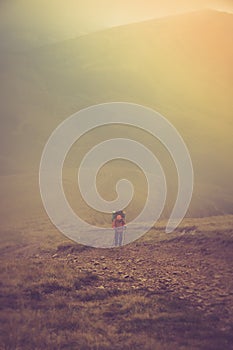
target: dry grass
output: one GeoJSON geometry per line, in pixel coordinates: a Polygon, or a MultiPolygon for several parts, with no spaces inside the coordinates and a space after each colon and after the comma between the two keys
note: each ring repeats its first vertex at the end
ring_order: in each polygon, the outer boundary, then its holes
{"type": "MultiPolygon", "coordinates": [[[[25,232],[18,235],[14,232],[6,238],[2,233],[1,284],[1,311],[2,333],[0,350],[79,349],[84,350],[131,349],[159,350],[180,349],[208,349],[215,350],[232,348],[232,330],[219,327],[219,315],[204,312],[186,299],[181,297],[178,290],[171,294],[163,285],[162,289],[151,288],[142,283],[136,288],[136,278],[122,277],[122,273],[114,271],[125,266],[125,271],[131,272],[133,265],[128,259],[131,251],[136,249],[140,256],[159,246],[158,238],[153,242],[155,232],[162,234],[162,225],[149,233],[145,240],[125,248],[125,255],[121,255],[120,250],[100,250],[81,246],[66,240],[61,236],[47,235],[47,239],[36,243],[36,232],[30,237],[25,232]],[[102,253],[108,257],[107,265],[97,269],[102,253]],[[88,265],[88,261],[92,262],[92,268],[88,265]]],[[[174,241],[181,233],[187,240],[205,228],[207,233],[202,236],[208,238],[211,233],[216,236],[220,226],[224,228],[223,238],[228,236],[228,242],[232,242],[232,235],[228,230],[233,217],[225,217],[225,219],[219,218],[196,220],[189,219],[183,223],[183,231],[176,233],[177,237],[169,237],[174,241]]],[[[138,268],[143,273],[144,266],[138,260],[138,268]]],[[[164,242],[164,236],[159,238],[164,242]]]]}

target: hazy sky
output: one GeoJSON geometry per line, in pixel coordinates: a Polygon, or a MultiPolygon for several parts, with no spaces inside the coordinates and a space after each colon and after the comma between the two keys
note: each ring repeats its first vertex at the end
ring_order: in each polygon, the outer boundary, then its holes
{"type": "Polygon", "coordinates": [[[15,47],[27,45],[31,46],[35,46],[51,42],[70,38],[93,31],[108,27],[147,19],[157,17],[204,8],[213,8],[221,10],[233,12],[233,0],[162,0],[122,0],[37,0],[0,0],[0,48],[15,47]]]}

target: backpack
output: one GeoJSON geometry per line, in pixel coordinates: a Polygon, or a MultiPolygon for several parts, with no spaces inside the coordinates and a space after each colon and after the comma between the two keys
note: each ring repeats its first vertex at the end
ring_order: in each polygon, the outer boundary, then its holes
{"type": "Polygon", "coordinates": [[[115,220],[118,215],[121,215],[122,219],[125,221],[126,214],[125,211],[121,210],[117,211],[113,211],[112,214],[112,222],[115,220]]]}

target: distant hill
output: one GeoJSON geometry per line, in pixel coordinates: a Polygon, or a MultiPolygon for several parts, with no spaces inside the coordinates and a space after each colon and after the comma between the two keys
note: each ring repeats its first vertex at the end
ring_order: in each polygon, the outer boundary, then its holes
{"type": "MultiPolygon", "coordinates": [[[[1,121],[1,175],[7,175],[22,172],[36,172],[44,144],[55,127],[63,120],[73,113],[84,107],[103,102],[118,101],[134,102],[153,108],[161,113],[174,124],[183,137],[190,151],[193,162],[195,175],[195,185],[194,200],[190,209],[190,215],[204,216],[214,214],[233,213],[233,194],[232,181],[233,175],[232,152],[233,140],[232,136],[233,56],[232,38],[233,34],[233,15],[209,10],[148,21],[114,28],[45,47],[19,55],[0,55],[0,66],[3,85],[0,89],[1,121]]],[[[159,153],[162,162],[166,163],[166,156],[158,143],[144,135],[136,132],[135,137],[153,150],[159,153]]],[[[79,148],[82,155],[96,139],[106,138],[106,133],[103,129],[99,134],[85,139],[79,148]]],[[[177,190],[174,169],[166,174],[173,192],[177,190]]],[[[71,160],[66,165],[71,169],[75,163],[71,160]]]]}

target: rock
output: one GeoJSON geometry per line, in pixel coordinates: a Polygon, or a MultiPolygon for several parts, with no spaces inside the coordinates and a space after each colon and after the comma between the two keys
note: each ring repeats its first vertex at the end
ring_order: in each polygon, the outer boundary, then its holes
{"type": "Polygon", "coordinates": [[[229,296],[229,293],[220,293],[217,295],[221,298],[223,298],[229,296]]]}
{"type": "Polygon", "coordinates": [[[140,281],[145,282],[148,280],[145,278],[139,278],[140,281]]]}

